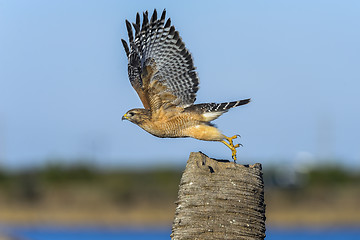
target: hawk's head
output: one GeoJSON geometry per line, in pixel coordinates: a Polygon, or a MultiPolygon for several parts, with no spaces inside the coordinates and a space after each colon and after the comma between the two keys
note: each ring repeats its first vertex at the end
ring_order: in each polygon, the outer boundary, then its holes
{"type": "Polygon", "coordinates": [[[138,125],[142,123],[143,121],[148,120],[149,120],[151,115],[150,110],[146,109],[132,109],[123,115],[122,120],[129,120],[129,121],[138,125]]]}

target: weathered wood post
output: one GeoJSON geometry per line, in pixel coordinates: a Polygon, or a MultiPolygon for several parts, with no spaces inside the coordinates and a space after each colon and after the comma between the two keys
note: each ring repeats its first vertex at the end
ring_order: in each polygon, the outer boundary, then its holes
{"type": "Polygon", "coordinates": [[[181,179],[175,216],[172,228],[171,240],[198,239],[210,240],[217,239],[244,239],[248,240],[253,239],[265,239],[265,215],[264,192],[261,164],[255,164],[250,166],[237,164],[233,162],[217,160],[212,159],[200,152],[197,153],[191,152],[186,168],[181,179]]]}

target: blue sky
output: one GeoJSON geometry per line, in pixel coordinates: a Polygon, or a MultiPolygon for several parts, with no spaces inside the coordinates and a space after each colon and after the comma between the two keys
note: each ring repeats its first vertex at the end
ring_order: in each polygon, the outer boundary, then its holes
{"type": "Polygon", "coordinates": [[[230,111],[214,122],[227,135],[240,134],[243,147],[238,150],[239,162],[307,161],[332,158],[349,165],[360,163],[360,29],[360,1],[206,1],[154,1],[0,1],[0,165],[12,167],[33,166],[54,159],[70,162],[80,158],[87,158],[91,162],[105,166],[120,165],[185,164],[191,151],[201,151],[215,158],[231,158],[231,152],[221,143],[200,141],[192,139],[158,139],[129,122],[122,122],[121,117],[129,109],[142,106],[127,77],[127,61],[120,39],[127,37],[124,19],[134,21],[136,12],[164,8],[192,54],[200,79],[200,88],[196,102],[222,102],[252,97],[252,103],[230,111]]]}

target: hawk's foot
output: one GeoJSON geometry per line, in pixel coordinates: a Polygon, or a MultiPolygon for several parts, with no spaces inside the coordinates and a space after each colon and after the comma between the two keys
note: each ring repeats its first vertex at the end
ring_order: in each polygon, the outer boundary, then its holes
{"type": "Polygon", "coordinates": [[[242,144],[238,144],[234,145],[233,143],[233,139],[237,139],[235,138],[240,137],[240,135],[235,135],[231,137],[228,137],[224,136],[224,138],[229,142],[227,142],[224,140],[220,141],[223,143],[228,147],[229,147],[232,152],[232,157],[235,163],[236,161],[236,148],[240,147],[241,145],[242,147],[242,144]]]}

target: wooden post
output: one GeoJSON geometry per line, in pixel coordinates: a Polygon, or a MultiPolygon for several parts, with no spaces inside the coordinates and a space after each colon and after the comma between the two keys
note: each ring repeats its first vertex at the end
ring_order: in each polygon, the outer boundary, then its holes
{"type": "Polygon", "coordinates": [[[187,163],[186,169],[181,178],[176,211],[172,229],[171,240],[182,240],[187,239],[191,240],[236,239],[265,239],[265,216],[264,189],[261,164],[247,165],[236,164],[233,162],[212,159],[200,152],[196,153],[192,152],[187,163]]]}

